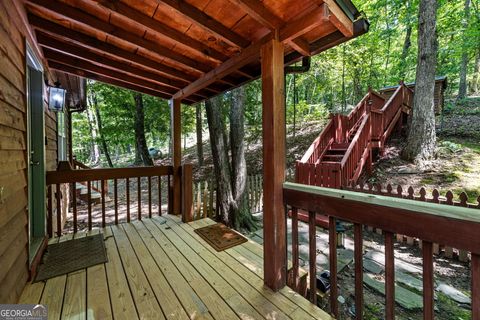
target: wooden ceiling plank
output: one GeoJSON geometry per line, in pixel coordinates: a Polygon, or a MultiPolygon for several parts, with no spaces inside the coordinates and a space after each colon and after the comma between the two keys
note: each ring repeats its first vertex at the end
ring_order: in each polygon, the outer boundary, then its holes
{"type": "Polygon", "coordinates": [[[219,37],[231,45],[236,47],[243,48],[247,47],[250,43],[250,41],[242,37],[211,17],[195,7],[186,2],[182,0],[157,0],[157,2],[162,3],[182,14],[184,16],[197,25],[198,25],[219,37]]]}
{"type": "Polygon", "coordinates": [[[255,20],[264,26],[272,30],[280,28],[284,23],[282,19],[278,17],[273,13],[266,8],[261,1],[257,0],[228,0],[232,3],[237,5],[255,20]]]}
{"type": "Polygon", "coordinates": [[[331,23],[340,30],[345,37],[352,37],[354,34],[353,22],[344,12],[338,5],[335,0],[316,0],[321,1],[327,4],[328,8],[329,8],[330,14],[329,18],[331,23]]]}
{"type": "Polygon", "coordinates": [[[69,29],[29,13],[28,18],[30,23],[35,29],[40,30],[65,42],[72,42],[96,51],[105,53],[139,65],[144,66],[168,76],[183,80],[187,82],[194,81],[196,78],[192,76],[148,58],[120,48],[111,44],[99,41],[95,38],[89,36],[75,30],[69,29]]]}
{"type": "Polygon", "coordinates": [[[218,51],[186,35],[139,11],[121,2],[110,0],[94,0],[103,6],[130,20],[138,22],[145,26],[150,30],[164,36],[185,47],[196,50],[198,52],[206,56],[206,58],[212,59],[217,62],[222,62],[228,59],[229,57],[218,51]]]}
{"type": "Polygon", "coordinates": [[[309,45],[308,41],[301,37],[296,38],[288,42],[288,43],[294,50],[298,52],[304,56],[311,56],[310,43],[309,45]]]}
{"type": "Polygon", "coordinates": [[[37,31],[36,37],[40,46],[62,52],[88,61],[107,66],[121,72],[127,72],[143,78],[177,89],[181,89],[185,82],[167,78],[160,76],[157,74],[116,61],[95,53],[84,48],[77,46],[55,39],[40,31],[37,31]]]}
{"type": "Polygon", "coordinates": [[[174,64],[180,64],[184,66],[198,71],[204,73],[212,69],[207,65],[173,51],[172,50],[152,41],[147,40],[128,31],[112,25],[93,16],[81,10],[62,2],[47,0],[27,0],[28,3],[42,10],[47,10],[56,15],[87,26],[95,29],[109,35],[120,39],[142,48],[155,54],[166,58],[174,64]]]}
{"type": "Polygon", "coordinates": [[[329,16],[329,10],[325,4],[321,4],[320,6],[306,16],[302,16],[295,20],[290,22],[281,29],[280,34],[280,39],[285,42],[287,42],[297,38],[316,28],[323,23],[328,20],[329,16]]]}

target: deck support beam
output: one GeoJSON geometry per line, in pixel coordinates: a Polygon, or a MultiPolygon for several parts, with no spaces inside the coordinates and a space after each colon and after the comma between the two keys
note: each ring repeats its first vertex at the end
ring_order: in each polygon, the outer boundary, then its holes
{"type": "Polygon", "coordinates": [[[263,126],[263,151],[264,199],[264,211],[263,216],[264,224],[264,283],[275,292],[286,285],[286,219],[283,201],[283,183],[285,179],[285,114],[284,61],[284,50],[283,43],[277,39],[272,39],[265,43],[261,48],[262,76],[263,126]]]}
{"type": "Polygon", "coordinates": [[[180,173],[181,161],[181,100],[177,99],[170,99],[171,123],[171,130],[172,152],[173,178],[173,200],[172,213],[176,215],[181,215],[181,202],[182,198],[181,191],[181,177],[180,173]]]}

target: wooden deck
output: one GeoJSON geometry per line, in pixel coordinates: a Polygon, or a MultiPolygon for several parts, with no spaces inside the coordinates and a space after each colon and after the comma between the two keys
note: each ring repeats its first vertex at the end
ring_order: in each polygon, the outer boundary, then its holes
{"type": "MultiPolygon", "coordinates": [[[[39,303],[48,305],[49,319],[190,319],[331,319],[329,315],[286,287],[275,293],[263,285],[263,247],[251,241],[223,252],[217,252],[194,233],[194,229],[213,223],[209,218],[186,224],[181,223],[177,216],[164,216],[92,230],[91,234],[103,232],[108,256],[107,263],[34,284],[28,284],[21,296],[19,303],[39,303]]],[[[64,241],[71,239],[73,235],[68,235],[50,241],[64,241]]],[[[85,236],[85,233],[77,233],[76,237],[85,236]]]]}

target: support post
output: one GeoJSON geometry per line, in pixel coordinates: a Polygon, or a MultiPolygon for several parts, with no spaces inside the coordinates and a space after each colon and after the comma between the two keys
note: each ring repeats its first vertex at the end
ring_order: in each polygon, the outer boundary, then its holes
{"type": "Polygon", "coordinates": [[[284,51],[283,44],[275,38],[264,44],[261,49],[262,69],[263,137],[263,149],[264,207],[263,219],[264,223],[264,283],[275,292],[285,286],[287,261],[286,250],[286,222],[285,209],[283,201],[283,183],[285,179],[285,106],[284,97],[285,93],[284,80],[284,51]]]}
{"type": "Polygon", "coordinates": [[[173,203],[172,210],[174,215],[181,215],[181,178],[180,174],[181,158],[181,100],[177,99],[170,99],[171,119],[171,125],[172,147],[172,155],[173,177],[173,186],[172,184],[173,192],[173,203]]]}

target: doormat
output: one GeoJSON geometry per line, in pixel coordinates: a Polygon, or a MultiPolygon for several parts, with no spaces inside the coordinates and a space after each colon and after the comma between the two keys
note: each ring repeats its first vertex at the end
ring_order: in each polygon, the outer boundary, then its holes
{"type": "Polygon", "coordinates": [[[248,241],[247,239],[237,232],[227,227],[224,224],[219,223],[212,225],[200,228],[194,230],[199,236],[213,247],[217,251],[222,251],[233,247],[239,245],[248,241]]]}
{"type": "Polygon", "coordinates": [[[48,279],[75,271],[83,269],[99,264],[108,262],[104,243],[103,234],[97,234],[97,235],[85,237],[48,245],[46,251],[38,268],[38,272],[35,278],[35,282],[43,281],[48,279]]]}

